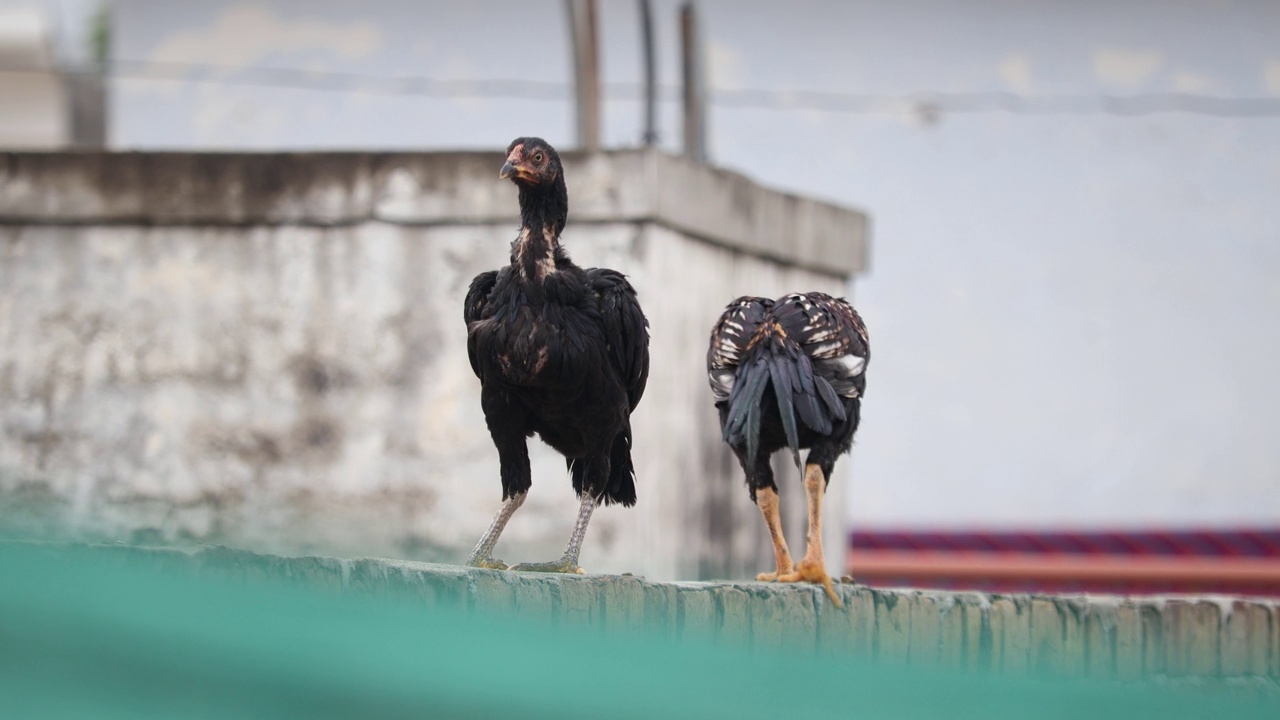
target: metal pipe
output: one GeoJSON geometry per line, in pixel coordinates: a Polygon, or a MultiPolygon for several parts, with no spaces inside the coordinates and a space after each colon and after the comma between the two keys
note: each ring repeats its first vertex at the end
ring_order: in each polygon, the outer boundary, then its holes
{"type": "Polygon", "coordinates": [[[707,159],[705,131],[705,99],[701,61],[701,49],[695,8],[691,1],[681,5],[680,16],[682,59],[682,81],[684,124],[684,156],[704,163],[707,159]]]}
{"type": "Polygon", "coordinates": [[[600,150],[601,124],[601,103],[597,12],[595,0],[566,0],[572,44],[574,72],[575,114],[579,147],[589,152],[600,150]]]}
{"type": "Polygon", "coordinates": [[[642,141],[645,146],[654,146],[659,140],[656,109],[657,95],[656,60],[652,18],[652,9],[650,0],[639,0],[639,6],[641,18],[643,64],[644,68],[644,127],[642,141]]]}

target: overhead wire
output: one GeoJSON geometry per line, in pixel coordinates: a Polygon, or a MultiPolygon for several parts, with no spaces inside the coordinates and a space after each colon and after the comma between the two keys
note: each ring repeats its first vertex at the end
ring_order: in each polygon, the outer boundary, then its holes
{"type": "MultiPolygon", "coordinates": [[[[1175,113],[1231,118],[1280,118],[1280,96],[1234,96],[1173,92],[1126,94],[1024,94],[1000,91],[961,92],[857,93],[826,91],[712,87],[708,101],[720,108],[783,111],[815,111],[856,114],[924,113],[928,115],[998,113],[1021,115],[1108,115],[1125,117],[1175,113]]],[[[0,73],[36,73],[95,74],[111,80],[147,80],[399,96],[453,99],[508,99],[568,103],[573,97],[572,85],[567,82],[510,78],[445,79],[418,75],[396,76],[298,68],[114,59],[102,67],[36,68],[0,64],[0,73]]],[[[604,84],[605,101],[642,101],[645,89],[642,83],[615,82],[604,84]]],[[[678,102],[679,87],[661,84],[657,89],[660,102],[678,102]]]]}

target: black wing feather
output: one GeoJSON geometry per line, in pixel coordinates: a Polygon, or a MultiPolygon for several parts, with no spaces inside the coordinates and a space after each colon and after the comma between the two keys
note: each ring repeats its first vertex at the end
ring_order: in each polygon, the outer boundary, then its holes
{"type": "Polygon", "coordinates": [[[640,307],[635,290],[622,273],[606,268],[593,268],[586,270],[587,284],[597,297],[608,345],[608,355],[611,363],[626,387],[630,410],[635,409],[644,393],[650,368],[648,322],[640,307]]]}
{"type": "MultiPolygon", "coordinates": [[[[499,271],[495,270],[481,273],[474,278],[470,285],[463,304],[463,318],[469,329],[473,323],[490,315],[488,308],[488,298],[497,282],[499,271]]],[[[470,332],[468,338],[468,353],[470,364],[476,376],[481,378],[481,371],[476,354],[476,349],[470,332]]]]}
{"type": "Polygon", "coordinates": [[[864,372],[870,349],[865,326],[847,301],[821,293],[792,294],[775,301],[746,297],[729,304],[711,334],[707,360],[709,379],[717,402],[728,405],[722,416],[724,439],[731,445],[747,450],[745,461],[753,464],[760,443],[759,434],[767,387],[771,384],[787,445],[799,466],[799,422],[819,435],[828,435],[848,421],[847,402],[860,397],[865,385],[864,372]]]}
{"type": "Polygon", "coordinates": [[[774,355],[769,365],[772,383],[788,445],[797,467],[801,467],[799,452],[799,441],[791,385],[786,376],[791,367],[789,359],[784,356],[774,355]]]}

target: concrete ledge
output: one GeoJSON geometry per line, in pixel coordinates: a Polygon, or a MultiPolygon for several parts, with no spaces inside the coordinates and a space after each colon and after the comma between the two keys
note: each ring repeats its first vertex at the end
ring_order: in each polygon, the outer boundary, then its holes
{"type": "Polygon", "coordinates": [[[588,627],[603,632],[639,630],[671,637],[694,638],[745,649],[791,648],[914,666],[1126,681],[1167,678],[1257,679],[1272,687],[1280,675],[1280,603],[1274,600],[1187,596],[1152,599],[1127,599],[1109,596],[1040,596],[888,590],[838,585],[846,609],[836,609],[817,588],[756,583],[657,583],[630,576],[556,576],[476,570],[452,566],[368,558],[276,557],[216,547],[190,552],[117,546],[76,546],[99,562],[150,562],[182,572],[199,572],[239,580],[284,580],[316,588],[405,600],[427,607],[463,604],[474,610],[516,613],[533,621],[588,627]]]}
{"type": "MultiPolygon", "coordinates": [[[[500,152],[398,153],[0,153],[0,224],[279,225],[283,224],[329,226],[376,221],[410,225],[518,223],[514,189],[497,179],[500,152]]],[[[571,204],[570,223],[654,222],[716,244],[844,278],[865,269],[867,249],[867,217],[861,212],[761,187],[745,176],[653,151],[634,150],[588,155],[570,152],[564,157],[571,204]]]]}

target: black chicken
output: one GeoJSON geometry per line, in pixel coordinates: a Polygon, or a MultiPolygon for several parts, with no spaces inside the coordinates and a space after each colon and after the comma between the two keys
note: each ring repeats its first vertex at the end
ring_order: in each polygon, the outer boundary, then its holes
{"type": "Polygon", "coordinates": [[[744,470],[752,501],[760,508],[774,545],[777,571],[758,575],[757,580],[821,582],[835,605],[842,606],[825,567],[821,541],[821,501],[837,457],[849,450],[858,425],[869,352],[869,337],[862,319],[847,301],[817,292],[787,295],[775,301],[756,297],[740,297],[728,306],[711,333],[707,367],[725,441],[731,446],[744,470]],[[773,452],[787,447],[800,467],[799,449],[810,449],[804,469],[804,483],[808,505],[807,553],[794,567],[781,527],[777,490],[769,460],[773,452]]]}
{"type": "Polygon", "coordinates": [[[503,502],[495,518],[467,560],[470,566],[505,569],[509,566],[491,556],[494,547],[509,518],[521,506],[532,483],[526,439],[535,434],[566,457],[574,489],[582,501],[576,524],[562,559],[555,562],[516,565],[510,569],[555,572],[579,572],[578,555],[592,511],[599,502],[634,506],[636,495],[632,460],[630,416],[641,399],[649,372],[648,324],[632,287],[621,273],[603,268],[581,269],[571,261],[558,239],[567,219],[568,200],[562,165],[557,152],[541,138],[521,137],[511,143],[499,178],[509,178],[518,186],[522,228],[512,247],[509,266],[477,275],[464,300],[470,364],[482,383],[481,402],[487,425],[499,454],[503,502]]]}

